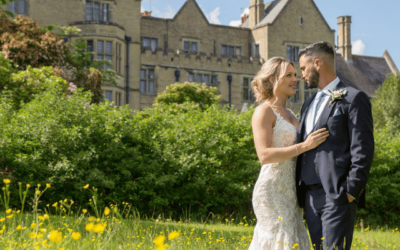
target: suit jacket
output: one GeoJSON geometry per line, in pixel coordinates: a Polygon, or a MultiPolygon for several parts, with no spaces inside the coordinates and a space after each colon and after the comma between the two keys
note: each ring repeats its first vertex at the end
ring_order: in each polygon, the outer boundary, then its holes
{"type": "MultiPolygon", "coordinates": [[[[321,181],[323,187],[328,198],[336,205],[340,205],[348,202],[347,193],[355,197],[359,207],[365,207],[365,187],[367,182],[374,153],[373,120],[372,119],[371,104],[368,96],[363,92],[339,82],[335,90],[346,88],[348,92],[339,100],[337,100],[328,108],[329,101],[325,106],[319,119],[316,123],[314,131],[326,127],[330,134],[326,141],[314,149],[316,154],[314,162],[316,172],[321,181]],[[335,110],[339,115],[334,116],[335,110]]],[[[300,207],[304,207],[305,199],[306,186],[300,183],[302,155],[297,158],[296,173],[296,187],[298,201],[300,207]]],[[[306,100],[301,110],[300,125],[297,137],[297,143],[302,143],[305,131],[305,119],[309,106],[316,95],[315,93],[312,97],[306,100]]]]}

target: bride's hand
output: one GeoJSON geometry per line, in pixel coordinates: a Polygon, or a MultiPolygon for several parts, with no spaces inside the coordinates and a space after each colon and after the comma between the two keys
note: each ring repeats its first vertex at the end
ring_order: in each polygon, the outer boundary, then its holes
{"type": "Polygon", "coordinates": [[[321,144],[326,141],[326,139],[329,135],[329,130],[328,132],[326,128],[322,128],[310,134],[307,138],[304,143],[306,147],[307,151],[315,148],[321,144]]]}

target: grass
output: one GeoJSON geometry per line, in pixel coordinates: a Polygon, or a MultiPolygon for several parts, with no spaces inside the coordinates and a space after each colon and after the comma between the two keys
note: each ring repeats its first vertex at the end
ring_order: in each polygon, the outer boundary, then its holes
{"type": "MultiPolygon", "coordinates": [[[[0,215],[0,249],[29,249],[34,250],[45,249],[70,250],[75,249],[155,249],[159,250],[166,249],[180,250],[185,249],[212,249],[216,250],[233,249],[248,249],[252,238],[254,226],[245,224],[247,220],[237,221],[222,221],[214,224],[200,223],[187,223],[180,221],[173,221],[169,219],[141,220],[131,215],[126,219],[118,219],[110,215],[98,219],[83,213],[75,216],[51,216],[47,219],[39,215],[39,223],[35,224],[35,215],[20,214],[15,212],[0,215]],[[157,246],[152,242],[159,236],[167,236],[165,240],[161,245],[157,246]],[[96,232],[86,226],[91,223],[95,225],[107,225],[96,232]],[[173,232],[178,232],[179,236],[172,240],[168,236],[173,232]],[[80,232],[81,238],[75,240],[71,234],[80,232]],[[56,235],[54,231],[63,234],[58,240],[56,235]]],[[[362,231],[356,227],[352,249],[400,249],[400,235],[398,229],[392,229],[378,228],[373,230],[368,228],[362,231]]]]}

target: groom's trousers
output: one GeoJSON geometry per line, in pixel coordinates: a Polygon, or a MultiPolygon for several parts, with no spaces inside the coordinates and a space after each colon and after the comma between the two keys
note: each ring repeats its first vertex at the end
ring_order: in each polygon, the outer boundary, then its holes
{"type": "Polygon", "coordinates": [[[334,205],[334,203],[327,198],[326,194],[321,184],[317,184],[315,185],[307,186],[306,201],[304,209],[307,223],[314,249],[318,250],[323,249],[335,250],[350,249],[351,247],[356,216],[357,204],[354,202],[347,202],[341,205],[334,205]]]}

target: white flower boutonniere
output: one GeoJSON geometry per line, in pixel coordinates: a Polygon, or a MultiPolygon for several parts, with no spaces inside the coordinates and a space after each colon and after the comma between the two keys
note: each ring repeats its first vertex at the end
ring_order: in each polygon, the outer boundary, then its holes
{"type": "Polygon", "coordinates": [[[331,94],[331,99],[328,105],[329,108],[333,103],[334,102],[337,100],[339,100],[343,98],[341,97],[347,93],[347,89],[345,88],[344,88],[340,90],[333,90],[335,91],[329,90],[328,90],[331,94]]]}

